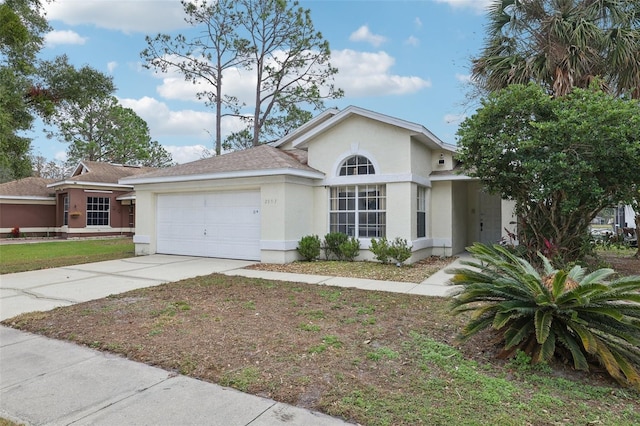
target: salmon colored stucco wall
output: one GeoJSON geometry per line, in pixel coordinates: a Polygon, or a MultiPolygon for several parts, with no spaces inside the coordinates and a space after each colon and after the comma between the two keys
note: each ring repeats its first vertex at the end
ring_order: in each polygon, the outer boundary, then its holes
{"type": "Polygon", "coordinates": [[[55,227],[55,216],[56,208],[55,204],[3,204],[0,204],[0,228],[12,228],[17,227],[21,228],[32,227],[55,227]]]}

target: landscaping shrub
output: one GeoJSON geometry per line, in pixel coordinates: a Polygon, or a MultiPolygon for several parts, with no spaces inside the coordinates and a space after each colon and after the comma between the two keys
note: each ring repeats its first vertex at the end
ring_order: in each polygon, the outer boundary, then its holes
{"type": "Polygon", "coordinates": [[[403,264],[407,259],[409,259],[412,253],[411,248],[408,244],[406,239],[396,237],[389,247],[388,252],[389,256],[394,259],[399,266],[403,264]]]}
{"type": "Polygon", "coordinates": [[[339,260],[343,260],[343,255],[340,249],[341,244],[346,243],[350,238],[345,234],[337,232],[333,232],[325,235],[324,242],[324,247],[325,257],[328,261],[332,255],[339,260]]]}
{"type": "Polygon", "coordinates": [[[459,337],[464,341],[483,330],[493,329],[503,347],[501,356],[507,357],[515,355],[519,350],[531,357],[533,363],[548,362],[555,357],[563,361],[571,361],[576,369],[589,371],[590,365],[598,364],[620,383],[640,389],[640,275],[605,281],[615,273],[610,269],[599,269],[588,274],[579,264],[568,271],[554,269],[548,259],[539,253],[543,266],[542,274],[524,259],[516,256],[503,247],[476,244],[468,249],[478,261],[462,261],[473,269],[454,269],[452,283],[462,287],[451,303],[454,314],[472,312],[471,319],[463,329],[459,337]]]}
{"type": "Polygon", "coordinates": [[[389,254],[389,245],[388,240],[384,237],[382,237],[377,239],[372,237],[370,245],[370,250],[374,255],[375,259],[385,264],[389,263],[390,259],[389,254]]]}
{"type": "Polygon", "coordinates": [[[354,237],[352,237],[339,245],[339,250],[342,258],[348,261],[352,261],[358,256],[360,248],[360,243],[358,239],[354,237]]]}
{"type": "Polygon", "coordinates": [[[304,260],[308,261],[312,261],[317,259],[320,255],[321,247],[321,243],[320,238],[316,235],[309,235],[305,236],[299,241],[297,249],[298,253],[302,256],[304,260]]]}

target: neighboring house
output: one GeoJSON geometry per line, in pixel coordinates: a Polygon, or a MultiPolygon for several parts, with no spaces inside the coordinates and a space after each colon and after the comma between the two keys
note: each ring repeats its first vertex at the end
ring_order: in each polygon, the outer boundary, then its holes
{"type": "Polygon", "coordinates": [[[368,249],[372,237],[405,238],[413,249],[412,262],[431,255],[449,255],[461,252],[474,241],[495,242],[501,239],[505,227],[511,229],[513,205],[480,191],[479,181],[456,173],[454,156],[456,148],[441,141],[423,126],[356,107],[349,107],[343,110],[328,110],[274,144],[247,149],[122,179],[119,183],[134,186],[138,208],[134,241],[138,255],[158,253],[256,260],[264,262],[286,263],[298,259],[296,248],[302,236],[315,234],[322,238],[327,232],[342,232],[360,239],[362,251],[359,259],[373,259],[368,249]]]}
{"type": "Polygon", "coordinates": [[[70,237],[119,235],[132,235],[134,231],[135,215],[135,197],[133,193],[133,186],[118,183],[119,179],[143,173],[147,173],[155,169],[87,161],[83,161],[77,166],[70,177],[60,181],[56,180],[31,177],[0,184],[0,235],[9,236],[13,228],[19,228],[21,234],[32,236],[57,236],[65,238],[70,237]]]}

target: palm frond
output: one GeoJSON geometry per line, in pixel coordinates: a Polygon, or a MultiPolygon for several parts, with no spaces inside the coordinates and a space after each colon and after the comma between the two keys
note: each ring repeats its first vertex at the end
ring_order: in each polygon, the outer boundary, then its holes
{"type": "Polygon", "coordinates": [[[546,341],[549,336],[553,319],[553,313],[549,310],[546,311],[538,310],[534,314],[535,322],[536,339],[539,344],[543,345],[546,341]]]}
{"type": "Polygon", "coordinates": [[[538,353],[538,359],[534,360],[537,362],[541,362],[543,361],[548,362],[553,356],[555,352],[556,348],[556,333],[549,333],[548,337],[545,340],[543,344],[542,344],[538,353]]]}
{"type": "Polygon", "coordinates": [[[557,340],[561,342],[562,345],[570,351],[575,369],[580,370],[589,371],[589,365],[587,360],[582,351],[582,347],[578,343],[573,335],[565,328],[559,327],[554,328],[557,340]]]}

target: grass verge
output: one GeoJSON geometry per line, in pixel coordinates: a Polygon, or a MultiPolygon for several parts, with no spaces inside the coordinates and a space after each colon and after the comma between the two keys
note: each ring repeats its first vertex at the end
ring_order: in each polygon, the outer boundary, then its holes
{"type": "Polygon", "coordinates": [[[0,274],[4,274],[56,267],[68,266],[78,264],[124,258],[134,257],[134,245],[131,238],[111,238],[109,239],[99,239],[43,242],[19,244],[6,244],[0,245],[0,274]]]}

